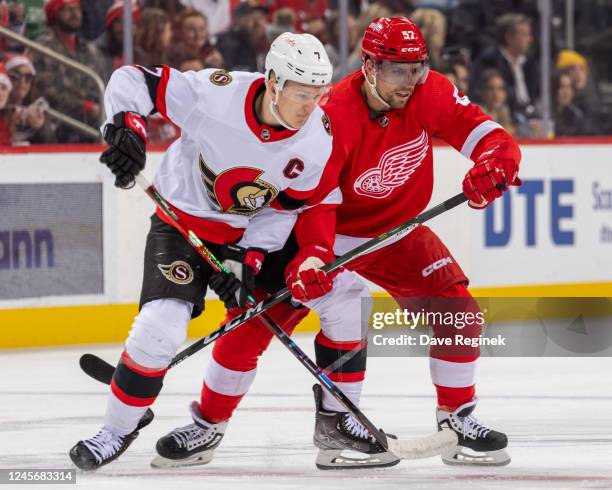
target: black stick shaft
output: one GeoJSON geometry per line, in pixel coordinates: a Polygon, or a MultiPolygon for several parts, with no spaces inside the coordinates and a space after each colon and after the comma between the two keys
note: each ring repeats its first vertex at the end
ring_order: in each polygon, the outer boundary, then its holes
{"type": "MultiPolygon", "coordinates": [[[[355,406],[352,402],[306,354],[265,312],[260,312],[262,322],[290,351],[298,360],[323,386],[337,400],[365,427],[384,448],[389,449],[386,437],[365,415],[359,408],[355,406]]],[[[211,266],[214,270],[227,272],[224,266],[193,232],[182,225],[180,218],[170,207],[165,200],[157,191],[153,185],[149,185],[145,178],[140,175],[137,180],[147,194],[163,212],[193,247],[211,266]]]]}
{"type": "MultiPolygon", "coordinates": [[[[391,239],[396,237],[403,233],[407,233],[415,227],[465,202],[467,198],[462,193],[456,195],[413,218],[382,234],[370,240],[341,256],[323,267],[327,273],[338,269],[353,260],[367,253],[391,239]]],[[[226,333],[234,329],[277,304],[290,297],[290,290],[284,288],[245,312],[222,325],[216,330],[195,342],[177,354],[171,362],[170,367],[174,366],[213,342],[226,333]]]]}

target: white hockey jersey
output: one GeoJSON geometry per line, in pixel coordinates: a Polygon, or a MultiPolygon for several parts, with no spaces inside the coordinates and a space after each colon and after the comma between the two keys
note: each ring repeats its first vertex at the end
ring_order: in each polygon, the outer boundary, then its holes
{"type": "MultiPolygon", "coordinates": [[[[254,104],[258,94],[266,88],[262,74],[209,69],[183,73],[165,66],[135,66],[122,67],[114,72],[106,89],[105,108],[109,123],[119,111],[131,111],[145,116],[157,111],[182,129],[182,136],[170,146],[155,177],[154,183],[160,193],[175,209],[185,224],[203,239],[215,243],[238,243],[243,246],[256,246],[272,251],[282,248],[295,222],[297,213],[314,194],[332,150],[332,138],[327,117],[318,106],[300,131],[275,128],[258,122],[255,116],[254,104]]],[[[335,203],[340,202],[340,193],[336,190],[325,201],[335,203]]]]}

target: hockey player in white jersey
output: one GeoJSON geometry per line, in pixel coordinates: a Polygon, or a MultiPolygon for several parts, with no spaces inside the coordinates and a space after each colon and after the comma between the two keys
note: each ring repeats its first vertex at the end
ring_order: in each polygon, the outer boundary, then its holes
{"type": "MultiPolygon", "coordinates": [[[[239,278],[244,286],[233,292],[236,306],[242,307],[267,254],[282,249],[295,222],[297,212],[314,195],[333,147],[328,118],[318,106],[331,80],[332,68],[321,42],[309,34],[283,34],[274,41],[266,60],[266,75],[216,70],[182,73],[165,66],[131,66],[119,68],[112,76],[104,96],[108,119],[102,129],[109,147],[99,159],[115,174],[117,187],[131,188],[137,175],[144,167],[146,142],[145,117],[157,111],[182,129],[181,137],[168,149],[153,182],[178,215],[239,278]]],[[[214,278],[212,270],[159,212],[152,216],[145,252],[145,266],[139,313],[134,321],[112,381],[102,429],[92,438],[80,441],[69,451],[72,462],[85,471],[107,464],[122,454],[152,417],[148,408],[159,394],[170,361],[185,340],[188,321],[202,313],[207,286],[214,278]]],[[[215,448],[223,435],[223,426],[205,421],[196,402],[192,407],[193,425],[171,439],[179,446],[183,437],[185,450],[192,447],[189,430],[196,439],[205,433],[207,448],[215,448]]],[[[347,288],[358,303],[363,286],[347,288]]],[[[339,202],[337,191],[326,197],[329,202],[339,202]]],[[[319,270],[315,275],[318,282],[326,274],[319,270]]],[[[285,283],[281,271],[279,289],[285,283]]]]}

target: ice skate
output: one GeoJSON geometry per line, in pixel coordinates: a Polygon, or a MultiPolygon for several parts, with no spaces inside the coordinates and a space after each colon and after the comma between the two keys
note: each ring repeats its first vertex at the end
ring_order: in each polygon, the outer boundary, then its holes
{"type": "Polygon", "coordinates": [[[136,438],[139,434],[139,430],[150,424],[154,416],[153,412],[148,408],[134,431],[126,435],[120,436],[115,434],[103,427],[94,437],[80,441],[70,450],[69,455],[74,464],[80,469],[84,471],[91,471],[109,463],[118,458],[129,446],[136,438]]]}
{"type": "Polygon", "coordinates": [[[227,426],[227,422],[215,424],[208,422],[201,417],[198,403],[194,401],[190,407],[193,423],[173,430],[168,434],[159,439],[156,445],[157,455],[151,463],[152,467],[157,468],[178,467],[207,464],[212,460],[214,451],[221,441],[227,426]]]}
{"type": "Polygon", "coordinates": [[[478,421],[472,414],[478,401],[474,400],[460,406],[453,412],[437,409],[437,422],[439,431],[448,427],[457,434],[459,442],[457,446],[450,451],[442,455],[442,459],[445,464],[454,465],[502,466],[510,463],[511,459],[506,449],[508,443],[507,436],[503,433],[490,429],[478,421]]]}
{"type": "MultiPolygon", "coordinates": [[[[322,388],[318,384],[313,386],[316,408],[316,420],[313,441],[319,451],[316,461],[316,466],[320,469],[352,469],[386,467],[395,465],[400,461],[397,456],[385,450],[374,438],[349,412],[330,412],[323,409],[322,404],[322,388]],[[349,455],[342,454],[348,451],[354,453],[349,455]]],[[[395,438],[396,437],[386,433],[387,437],[395,438]]]]}

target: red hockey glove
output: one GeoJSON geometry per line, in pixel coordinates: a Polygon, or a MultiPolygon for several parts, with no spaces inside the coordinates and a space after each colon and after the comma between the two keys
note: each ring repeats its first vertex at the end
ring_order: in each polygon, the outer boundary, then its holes
{"type": "Polygon", "coordinates": [[[478,209],[483,209],[491,202],[502,195],[507,189],[509,185],[520,185],[521,183],[518,177],[518,167],[513,160],[505,158],[496,158],[491,156],[490,152],[485,152],[476,162],[476,163],[467,173],[463,181],[463,192],[468,199],[468,204],[471,208],[478,209]]]}
{"type": "Polygon", "coordinates": [[[299,250],[296,256],[288,265],[285,271],[286,282],[294,300],[304,302],[318,298],[326,294],[332,290],[333,286],[333,280],[339,271],[336,271],[329,274],[321,270],[324,265],[334,259],[334,253],[323,247],[316,245],[308,245],[299,250]]]}

